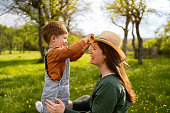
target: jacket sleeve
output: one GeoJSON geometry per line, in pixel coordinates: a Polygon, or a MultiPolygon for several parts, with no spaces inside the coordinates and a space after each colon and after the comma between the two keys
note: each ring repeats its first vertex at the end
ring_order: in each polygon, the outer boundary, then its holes
{"type": "Polygon", "coordinates": [[[87,100],[79,100],[73,101],[73,110],[72,110],[68,108],[65,109],[64,113],[80,113],[80,111],[89,111],[90,110],[89,103],[89,99],[85,99],[87,100]]]}
{"type": "Polygon", "coordinates": [[[75,61],[79,59],[84,53],[85,52],[81,51],[79,53],[70,58],[70,61],[75,61]]]}
{"type": "Polygon", "coordinates": [[[46,54],[48,55],[46,56],[51,58],[52,55],[52,58],[58,61],[62,61],[68,58],[70,58],[78,53],[82,50],[85,45],[86,45],[84,40],[80,40],[80,41],[73,43],[71,46],[62,48],[52,49],[53,50],[49,51],[49,54],[46,54]]]}
{"type": "Polygon", "coordinates": [[[104,83],[106,84],[102,84],[96,94],[92,104],[90,113],[112,113],[114,110],[116,104],[118,100],[120,90],[119,92],[119,88],[113,87],[114,86],[110,84],[112,83],[104,83]]]}

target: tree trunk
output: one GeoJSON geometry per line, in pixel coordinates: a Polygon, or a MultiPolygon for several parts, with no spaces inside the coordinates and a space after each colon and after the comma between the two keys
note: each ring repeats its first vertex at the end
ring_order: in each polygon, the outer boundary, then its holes
{"type": "MultiPolygon", "coordinates": [[[[4,46],[0,45],[0,54],[1,56],[2,47],[4,46]]],[[[1,41],[0,39],[0,43],[1,45],[1,41]]]]}
{"type": "Polygon", "coordinates": [[[13,37],[13,30],[11,36],[9,34],[10,39],[9,37],[9,48],[10,46],[9,54],[12,54],[13,44],[12,46],[13,40],[14,35],[13,37]]]}
{"type": "Polygon", "coordinates": [[[42,28],[43,24],[41,20],[42,16],[41,8],[38,9],[39,13],[39,24],[38,28],[39,38],[39,46],[42,60],[43,61],[45,55],[42,45],[42,28]]]}
{"type": "Polygon", "coordinates": [[[140,22],[136,22],[136,32],[138,40],[138,63],[141,64],[143,63],[143,44],[142,46],[143,42],[143,41],[140,35],[139,30],[139,26],[140,22]]]}
{"type": "Polygon", "coordinates": [[[134,29],[134,22],[132,22],[132,35],[133,39],[132,40],[132,44],[134,52],[134,58],[137,59],[138,57],[137,51],[138,52],[135,44],[135,40],[134,29]]]}
{"type": "MultiPolygon", "coordinates": [[[[127,50],[127,37],[128,37],[128,26],[130,22],[130,19],[131,17],[128,15],[126,16],[126,25],[125,25],[125,28],[123,29],[124,30],[123,50],[126,56],[126,50],[127,50]]],[[[127,13],[128,14],[128,13],[127,13]]]]}
{"type": "Polygon", "coordinates": [[[20,46],[20,54],[22,50],[22,49],[20,46]]]}
{"type": "Polygon", "coordinates": [[[125,28],[124,33],[123,46],[123,50],[126,56],[127,43],[127,38],[128,32],[125,28]]]}

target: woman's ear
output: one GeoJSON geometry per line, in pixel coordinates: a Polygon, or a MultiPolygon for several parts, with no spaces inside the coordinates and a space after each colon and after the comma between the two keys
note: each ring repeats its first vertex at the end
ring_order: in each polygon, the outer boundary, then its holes
{"type": "Polygon", "coordinates": [[[106,56],[104,54],[104,58],[106,61],[106,56]]]}

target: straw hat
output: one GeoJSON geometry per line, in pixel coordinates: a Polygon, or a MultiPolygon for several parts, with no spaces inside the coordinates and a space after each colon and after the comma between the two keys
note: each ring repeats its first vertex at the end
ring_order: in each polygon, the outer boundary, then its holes
{"type": "Polygon", "coordinates": [[[104,43],[110,46],[116,50],[119,55],[121,59],[121,60],[125,60],[126,58],[126,57],[123,51],[120,49],[121,43],[122,42],[119,36],[114,33],[110,31],[103,31],[99,37],[100,38],[95,38],[95,39],[91,41],[91,43],[97,41],[103,42],[104,43]]]}

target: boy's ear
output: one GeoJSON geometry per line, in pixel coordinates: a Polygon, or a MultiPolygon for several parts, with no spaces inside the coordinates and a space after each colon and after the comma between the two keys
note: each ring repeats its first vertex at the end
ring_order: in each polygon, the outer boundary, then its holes
{"type": "Polygon", "coordinates": [[[56,37],[57,36],[53,35],[51,37],[51,41],[54,41],[56,37]]]}

